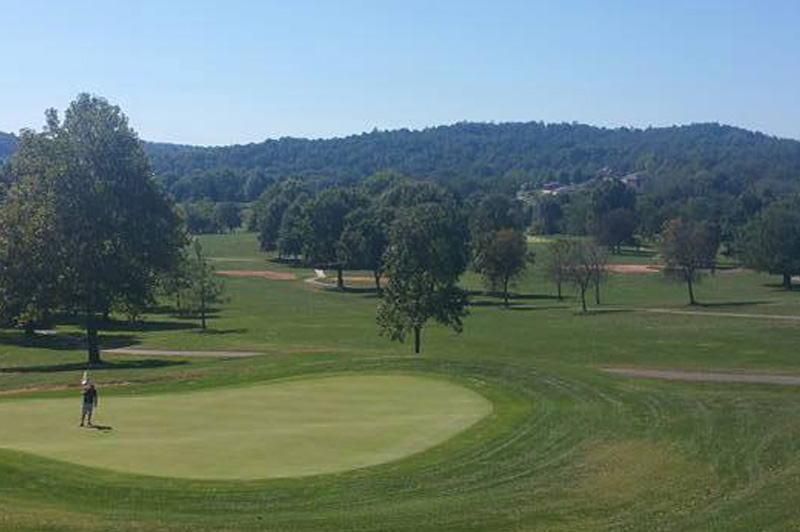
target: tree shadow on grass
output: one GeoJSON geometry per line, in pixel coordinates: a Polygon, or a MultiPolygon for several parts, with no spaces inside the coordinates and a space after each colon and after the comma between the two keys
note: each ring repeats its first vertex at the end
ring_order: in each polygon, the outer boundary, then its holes
{"type": "Polygon", "coordinates": [[[0,373],[8,374],[21,373],[51,373],[76,371],[88,369],[97,370],[147,369],[151,369],[181,365],[187,365],[188,361],[158,359],[148,358],[147,359],[116,361],[106,361],[94,365],[90,365],[86,362],[81,362],[57,364],[45,365],[21,366],[16,366],[0,368],[0,373]]]}
{"type": "Polygon", "coordinates": [[[694,307],[705,308],[723,308],[731,307],[733,308],[745,306],[765,305],[774,304],[774,301],[764,300],[754,300],[752,301],[740,301],[718,302],[699,302],[692,306],[694,307]]]}
{"type": "MultiPolygon", "coordinates": [[[[200,327],[196,324],[188,323],[184,321],[146,320],[139,320],[131,321],[110,319],[112,320],[100,321],[97,324],[99,332],[107,331],[112,332],[153,332],[164,331],[185,330],[200,327]]],[[[83,319],[75,317],[62,317],[53,322],[62,325],[69,325],[83,328],[85,324],[83,319]]],[[[213,311],[209,311],[207,315],[218,312],[215,308],[213,311]]],[[[193,315],[190,319],[195,319],[193,315]]]]}
{"type": "Polygon", "coordinates": [[[507,310],[518,312],[536,311],[553,310],[559,309],[561,310],[569,308],[569,305],[561,304],[563,305],[536,305],[530,304],[514,305],[512,304],[507,310]]]}
{"type": "Polygon", "coordinates": [[[298,259],[281,258],[275,257],[266,259],[266,262],[287,267],[292,268],[309,268],[302,261],[298,259]]]}
{"type": "Polygon", "coordinates": [[[198,334],[209,335],[217,335],[238,334],[242,334],[247,333],[249,329],[245,328],[225,329],[213,329],[209,328],[204,330],[202,329],[197,330],[194,332],[198,334]]]}
{"type": "MultiPolygon", "coordinates": [[[[23,331],[9,330],[11,331],[0,331],[0,345],[11,345],[26,348],[57,350],[79,350],[86,348],[85,335],[81,332],[60,332],[53,334],[37,334],[32,337],[27,336],[23,331]]],[[[101,334],[99,338],[100,345],[105,349],[134,346],[139,343],[138,339],[132,335],[117,334],[113,335],[101,334]]]]}
{"type": "Polygon", "coordinates": [[[800,292],[800,283],[793,282],[792,288],[788,289],[781,283],[764,283],[762,286],[769,288],[775,291],[789,293],[796,292],[800,292]]]}
{"type": "Polygon", "coordinates": [[[631,313],[636,310],[629,308],[603,308],[593,307],[588,309],[585,311],[580,310],[582,309],[577,309],[574,311],[574,315],[579,316],[588,316],[597,315],[616,314],[631,313]]]}
{"type": "MultiPolygon", "coordinates": [[[[554,295],[546,294],[521,293],[509,292],[509,300],[558,300],[558,296],[554,295]]],[[[469,290],[464,292],[467,297],[486,297],[498,299],[503,299],[504,296],[502,292],[474,290],[469,290]]],[[[570,299],[566,296],[563,296],[562,299],[570,299]]]]}

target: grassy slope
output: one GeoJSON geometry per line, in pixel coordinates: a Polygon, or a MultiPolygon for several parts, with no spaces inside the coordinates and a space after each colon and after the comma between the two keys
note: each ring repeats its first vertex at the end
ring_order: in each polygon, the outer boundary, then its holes
{"type": "MultiPolygon", "coordinates": [[[[597,370],[606,365],[699,368],[746,368],[752,371],[800,371],[796,348],[800,343],[800,324],[735,318],[654,315],[630,310],[651,307],[685,309],[683,289],[652,275],[613,275],[604,297],[611,312],[575,313],[575,300],[559,302],[551,297],[552,288],[533,274],[517,288],[530,308],[506,311],[491,298],[478,296],[462,336],[434,327],[425,330],[422,357],[410,357],[408,345],[391,344],[377,335],[374,323],[375,298],[369,293],[337,293],[314,289],[302,281],[227,280],[231,300],[213,321],[214,334],[201,334],[191,323],[164,315],[152,316],[146,327],[118,326],[106,342],[172,348],[259,349],[268,356],[224,361],[110,357],[118,366],[95,374],[100,383],[129,382],[114,389],[104,385],[105,394],[138,395],[226,386],[306,374],[397,372],[438,375],[459,381],[489,397],[496,407],[492,415],[459,437],[429,451],[389,464],[346,473],[293,480],[218,482],[155,479],[86,468],[8,451],[0,452],[0,530],[241,530],[788,530],[800,526],[798,455],[800,448],[800,390],[788,387],[680,383],[612,377],[597,370]]],[[[0,389],[75,382],[83,354],[68,343],[52,339],[37,347],[26,347],[17,334],[5,333],[0,389]]],[[[705,281],[697,295],[713,311],[800,315],[800,296],[771,287],[775,279],[748,273],[725,273],[705,281]]],[[[255,255],[252,235],[206,238],[208,254],[238,258],[255,255]]],[[[257,263],[224,262],[225,269],[279,268],[258,258],[257,263]]],[[[30,395],[0,396],[0,405],[26,401],[30,395]]],[[[472,274],[463,282],[473,289],[481,287],[472,274]]],[[[47,397],[75,392],[46,392],[47,397]]]]}

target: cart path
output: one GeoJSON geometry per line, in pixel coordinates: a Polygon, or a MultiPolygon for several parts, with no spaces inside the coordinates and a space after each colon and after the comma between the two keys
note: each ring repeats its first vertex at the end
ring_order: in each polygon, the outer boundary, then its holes
{"type": "Polygon", "coordinates": [[[211,358],[240,358],[256,356],[262,354],[258,352],[236,351],[206,351],[184,350],[170,350],[137,348],[116,348],[103,350],[104,353],[119,354],[140,355],[159,356],[211,358]]]}
{"type": "Polygon", "coordinates": [[[717,317],[731,317],[753,319],[765,319],[774,320],[795,321],[800,322],[800,316],[788,315],[765,314],[743,313],[703,311],[680,310],[660,308],[641,309],[645,312],[665,314],[684,315],[693,315],[717,317]]]}
{"type": "Polygon", "coordinates": [[[770,384],[800,386],[800,376],[793,375],[751,373],[728,373],[716,372],[648,369],[622,368],[603,368],[603,371],[617,375],[639,377],[699,382],[751,383],[760,384],[770,384]]]}

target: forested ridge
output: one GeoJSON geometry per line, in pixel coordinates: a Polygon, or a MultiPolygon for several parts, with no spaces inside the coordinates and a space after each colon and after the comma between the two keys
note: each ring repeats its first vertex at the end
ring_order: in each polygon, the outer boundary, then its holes
{"type": "MultiPolygon", "coordinates": [[[[511,192],[524,183],[539,184],[547,182],[580,183],[604,174],[618,176],[643,169],[659,183],[695,181],[739,196],[744,190],[784,192],[795,188],[800,180],[800,142],[717,124],[707,124],[641,129],[622,128],[612,129],[576,124],[524,123],[465,123],[414,130],[375,131],[341,138],[317,139],[284,138],[245,145],[202,147],[160,143],[144,143],[159,182],[179,201],[249,201],[255,199],[270,182],[287,177],[299,177],[333,183],[354,182],[382,169],[394,169],[411,177],[436,179],[455,188],[481,186],[511,192]]],[[[0,134],[0,158],[8,154],[14,143],[14,137],[0,134]]]]}
{"type": "Polygon", "coordinates": [[[15,136],[7,133],[0,132],[0,161],[6,158],[11,155],[16,148],[17,144],[17,140],[15,136]]]}

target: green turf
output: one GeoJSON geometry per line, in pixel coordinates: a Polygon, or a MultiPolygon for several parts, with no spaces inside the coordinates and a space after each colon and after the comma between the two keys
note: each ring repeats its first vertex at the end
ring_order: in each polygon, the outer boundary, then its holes
{"type": "MultiPolygon", "coordinates": [[[[225,269],[280,269],[298,274],[296,281],[226,280],[229,299],[210,320],[211,331],[202,333],[194,322],[162,312],[148,315],[144,324],[114,323],[103,332],[103,343],[173,349],[235,349],[261,351],[265,356],[233,360],[185,359],[105,355],[110,365],[94,373],[105,402],[152,398],[168,401],[199,392],[221,394],[301,377],[397,375],[444,379],[475,391],[492,402],[493,414],[446,441],[400,460],[333,474],[265,480],[207,480],[139,476],[10,450],[0,451],[0,531],[155,531],[289,530],[298,531],[652,531],[781,532],[800,528],[800,388],[786,386],[686,383],[613,376],[600,371],[607,366],[729,370],[800,374],[800,323],[740,318],[649,314],[647,308],[687,309],[685,289],[654,274],[611,274],[601,308],[580,314],[573,289],[565,289],[565,301],[554,299],[554,288],[534,271],[514,287],[516,308],[504,311],[495,297],[474,294],[462,336],[436,326],[424,329],[422,356],[412,357],[410,345],[392,343],[376,334],[374,294],[367,291],[338,292],[314,288],[303,281],[311,270],[291,268],[257,252],[255,235],[237,234],[203,239],[209,256],[250,259],[254,262],[230,261],[225,269]]],[[[0,390],[76,384],[85,355],[69,338],[75,325],[58,322],[59,336],[28,343],[17,331],[0,332],[0,390]]],[[[745,272],[721,272],[696,287],[703,311],[800,316],[800,292],[782,292],[775,277],[745,272]]],[[[25,408],[39,400],[66,399],[70,417],[77,409],[75,391],[44,391],[0,396],[0,409],[25,408]]],[[[461,282],[470,291],[484,288],[471,272],[461,282]]],[[[634,262],[624,255],[615,262],[634,262]]]]}
{"type": "Polygon", "coordinates": [[[85,465],[148,475],[194,478],[241,479],[288,477],[338,472],[395,460],[436,445],[471,425],[491,411],[491,404],[473,391],[443,381],[418,377],[375,375],[304,379],[276,384],[178,394],[131,397],[110,397],[98,411],[95,421],[96,429],[76,428],[77,400],[47,399],[14,402],[0,409],[0,423],[5,429],[0,436],[0,446],[85,465]]]}

